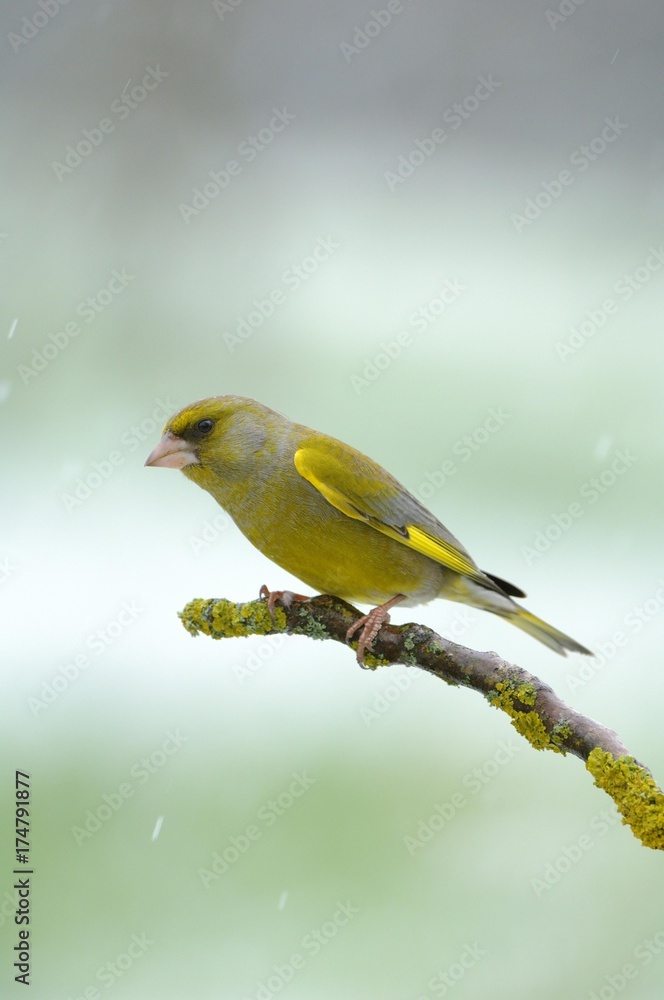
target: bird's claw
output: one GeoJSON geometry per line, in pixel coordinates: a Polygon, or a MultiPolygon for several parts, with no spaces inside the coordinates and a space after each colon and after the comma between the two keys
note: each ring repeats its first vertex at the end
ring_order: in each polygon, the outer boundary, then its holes
{"type": "Polygon", "coordinates": [[[367,614],[356,620],[348,629],[346,633],[346,642],[349,643],[356,632],[361,629],[357,650],[357,661],[363,669],[372,669],[364,666],[365,651],[370,647],[384,624],[389,624],[390,620],[389,609],[405,599],[405,595],[399,594],[387,602],[374,608],[367,614]]]}
{"type": "Polygon", "coordinates": [[[354,634],[361,629],[357,650],[357,661],[363,669],[371,669],[365,666],[364,661],[366,650],[370,647],[383,624],[390,623],[390,614],[380,606],[360,618],[350,626],[346,633],[346,642],[350,643],[354,634]]]}
{"type": "Polygon", "coordinates": [[[276,602],[278,602],[286,608],[290,608],[294,602],[305,602],[309,600],[309,597],[286,590],[282,591],[270,591],[266,585],[262,585],[259,593],[259,597],[267,601],[268,611],[273,622],[276,602]]]}

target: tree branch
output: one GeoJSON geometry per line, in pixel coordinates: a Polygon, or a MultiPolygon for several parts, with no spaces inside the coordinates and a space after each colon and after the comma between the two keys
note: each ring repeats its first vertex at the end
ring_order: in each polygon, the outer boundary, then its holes
{"type": "MultiPolygon", "coordinates": [[[[634,759],[613,731],[578,713],[565,704],[549,686],[525,670],[500,658],[496,653],[475,651],[453,643],[420,624],[408,624],[403,626],[383,625],[364,664],[371,668],[393,664],[402,664],[423,669],[451,685],[468,687],[480,692],[491,705],[508,713],[514,727],[535,749],[574,754],[584,761],[596,784],[612,797],[626,824],[646,847],[664,850],[664,795],[645,766],[634,759]]],[[[316,639],[331,639],[345,644],[346,631],[360,616],[360,611],[338,598],[322,594],[305,602],[294,602],[288,607],[277,606],[272,620],[264,599],[238,604],[222,599],[197,599],[188,603],[179,616],[185,628],[194,636],[201,632],[216,639],[250,635],[297,634],[316,639]]]]}

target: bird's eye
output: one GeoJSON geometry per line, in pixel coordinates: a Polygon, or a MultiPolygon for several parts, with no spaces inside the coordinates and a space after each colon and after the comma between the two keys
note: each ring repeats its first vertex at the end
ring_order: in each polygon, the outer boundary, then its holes
{"type": "Polygon", "coordinates": [[[207,418],[201,420],[197,423],[196,428],[199,433],[203,435],[209,434],[212,430],[214,426],[214,420],[207,418]]]}

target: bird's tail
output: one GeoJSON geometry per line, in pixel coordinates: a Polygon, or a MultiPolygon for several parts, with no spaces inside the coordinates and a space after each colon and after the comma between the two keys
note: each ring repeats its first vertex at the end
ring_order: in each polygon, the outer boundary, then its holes
{"type": "Polygon", "coordinates": [[[511,595],[526,596],[519,589],[495,577],[488,577],[486,586],[459,575],[455,581],[455,586],[446,590],[441,596],[466,603],[478,608],[489,611],[510,622],[559,654],[565,656],[568,651],[589,655],[593,655],[591,651],[567,635],[528,611],[513,600],[511,595]]]}
{"type": "Polygon", "coordinates": [[[518,605],[514,604],[510,609],[487,607],[487,609],[505,618],[516,626],[561,655],[565,656],[568,651],[589,655],[593,655],[591,651],[567,635],[518,605]]]}

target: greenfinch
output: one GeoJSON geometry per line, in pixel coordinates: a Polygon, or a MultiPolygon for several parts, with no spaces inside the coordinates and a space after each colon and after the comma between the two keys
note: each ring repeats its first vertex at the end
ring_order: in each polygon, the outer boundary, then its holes
{"type": "MultiPolygon", "coordinates": [[[[394,604],[413,606],[441,597],[498,614],[563,656],[567,651],[590,654],[588,649],[517,604],[512,598],[526,596],[518,587],[482,570],[444,525],[380,465],[345,443],[292,421],[253,399],[224,394],[189,404],[168,420],[161,439],[146,461],[148,466],[178,469],[213,496],[253,545],[274,562],[318,591],[376,607],[349,628],[347,641],[359,630],[358,657],[360,663],[394,604]]],[[[267,592],[272,611],[276,599],[307,599],[287,592],[267,592]]]]}

